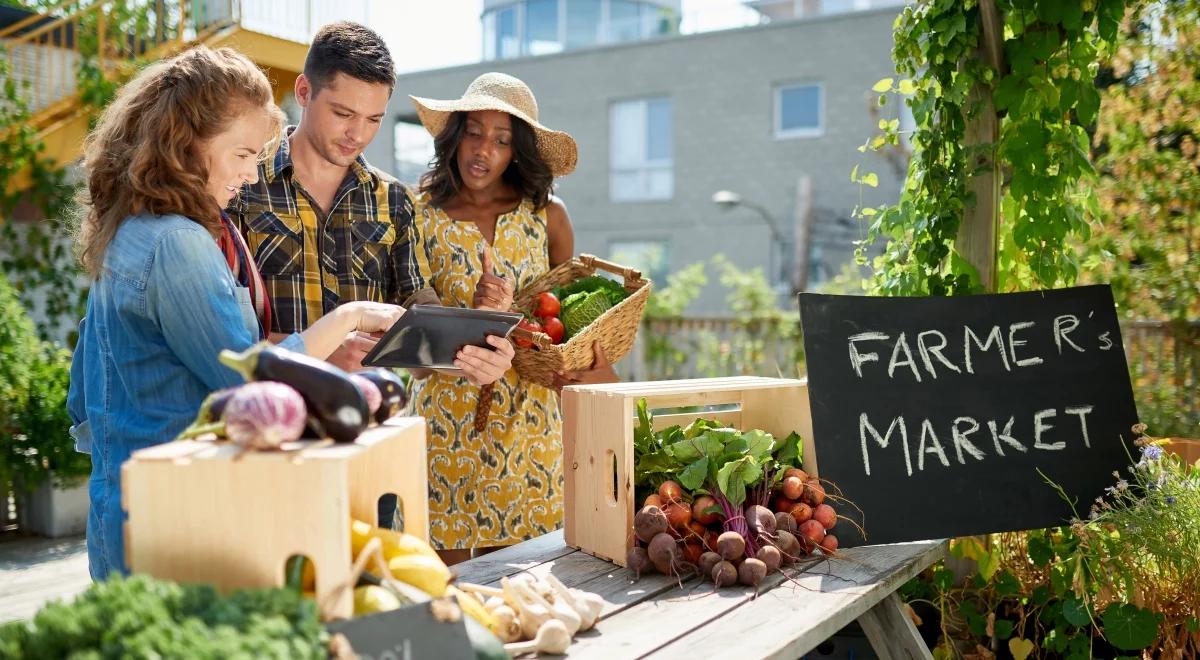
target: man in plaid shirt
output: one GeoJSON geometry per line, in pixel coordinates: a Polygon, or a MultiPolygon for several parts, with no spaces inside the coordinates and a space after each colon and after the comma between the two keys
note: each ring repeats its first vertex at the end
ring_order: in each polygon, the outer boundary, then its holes
{"type": "MultiPolygon", "coordinates": [[[[365,300],[403,305],[440,304],[436,294],[425,284],[428,267],[413,219],[413,206],[407,190],[398,180],[368,164],[362,153],[378,131],[396,80],[392,60],[383,40],[372,30],[354,23],[342,22],[324,26],[315,37],[294,90],[304,113],[299,126],[289,127],[275,155],[259,166],[259,182],[246,186],[228,211],[244,235],[260,269],[272,306],[272,336],[301,331],[343,302],[365,300]]],[[[460,356],[464,373],[472,382],[484,383],[496,381],[511,365],[512,347],[505,342],[494,351],[468,346],[460,356]]],[[[352,332],[328,361],[347,370],[357,369],[378,338],[352,332]]],[[[504,308],[511,304],[512,287],[495,276],[482,275],[476,293],[504,308]]]]}

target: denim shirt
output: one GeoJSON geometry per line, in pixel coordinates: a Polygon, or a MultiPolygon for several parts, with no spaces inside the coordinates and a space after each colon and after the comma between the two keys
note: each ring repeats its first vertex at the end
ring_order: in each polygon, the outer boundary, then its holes
{"type": "MultiPolygon", "coordinates": [[[[74,425],[70,429],[78,451],[92,454],[91,507],[88,524],[89,561],[93,579],[103,579],[113,570],[125,571],[119,468],[134,451],[171,440],[192,422],[204,398],[214,390],[243,383],[243,377],[217,360],[221,349],[243,350],[260,341],[258,322],[247,289],[238,285],[214,239],[200,224],[181,216],[137,215],[124,220],[106,251],[101,275],[92,284],[73,359],[67,406],[74,425]]],[[[304,352],[304,343],[297,333],[282,341],[283,348],[304,352]]]]}

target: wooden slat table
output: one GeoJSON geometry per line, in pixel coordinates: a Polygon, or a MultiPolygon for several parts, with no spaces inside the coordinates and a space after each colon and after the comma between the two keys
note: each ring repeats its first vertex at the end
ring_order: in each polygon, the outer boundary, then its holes
{"type": "Polygon", "coordinates": [[[756,599],[751,588],[728,587],[714,593],[711,584],[685,579],[682,590],[677,580],[658,574],[645,575],[635,583],[631,571],[565,546],[561,532],[555,532],[455,566],[461,581],[494,586],[503,577],[525,572],[538,576],[552,573],[567,585],[600,594],[607,603],[597,629],[578,635],[567,656],[573,658],[700,658],[721,657],[794,659],[816,647],[851,621],[858,620],[879,658],[931,658],[895,591],[900,585],[946,555],[947,541],[928,541],[848,549],[832,560],[811,560],[788,570],[791,580],[777,573],[764,582],[756,599]]]}

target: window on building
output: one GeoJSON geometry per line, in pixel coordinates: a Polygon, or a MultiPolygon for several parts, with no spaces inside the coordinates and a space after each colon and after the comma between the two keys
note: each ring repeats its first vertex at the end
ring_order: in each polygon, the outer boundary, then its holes
{"type": "Polygon", "coordinates": [[[598,44],[601,40],[602,16],[602,0],[569,0],[566,4],[566,48],[574,48],[598,44]]]}
{"type": "Polygon", "coordinates": [[[527,0],[524,7],[524,35],[523,39],[524,47],[523,54],[534,55],[540,55],[562,51],[562,43],[559,37],[559,0],[527,0]]]}
{"type": "Polygon", "coordinates": [[[651,240],[620,240],[609,242],[609,260],[619,264],[641,271],[644,276],[650,278],[657,287],[665,286],[667,276],[670,272],[669,241],[661,239],[651,240]]]}
{"type": "Polygon", "coordinates": [[[780,86],[775,89],[775,134],[777,138],[808,137],[819,136],[824,133],[823,87],[818,82],[780,86]]]}
{"type": "Polygon", "coordinates": [[[393,174],[404,183],[415,185],[423,173],[427,170],[434,155],[434,140],[416,116],[402,118],[396,122],[393,131],[395,168],[393,174]]]}
{"type": "Polygon", "coordinates": [[[520,53],[520,46],[517,17],[518,6],[512,6],[498,10],[495,14],[496,19],[495,32],[496,47],[495,47],[496,57],[500,59],[516,58],[520,53]]]}
{"type": "Polygon", "coordinates": [[[669,98],[657,98],[625,101],[612,104],[610,111],[610,196],[613,201],[667,200],[673,197],[673,137],[672,104],[669,98]]]}
{"type": "Polygon", "coordinates": [[[611,41],[619,42],[636,40],[640,38],[642,31],[641,16],[642,4],[633,0],[609,0],[609,35],[611,41]]]}

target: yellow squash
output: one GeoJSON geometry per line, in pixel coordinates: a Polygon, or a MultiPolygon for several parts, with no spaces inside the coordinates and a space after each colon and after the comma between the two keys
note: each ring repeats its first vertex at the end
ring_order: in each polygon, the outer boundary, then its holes
{"type": "Polygon", "coordinates": [[[396,556],[416,554],[425,556],[440,562],[439,556],[428,544],[415,536],[392,530],[374,527],[364,521],[352,520],[351,531],[351,539],[353,556],[357,557],[370,539],[377,538],[381,541],[383,554],[386,559],[390,559],[396,556]]]}
{"type": "Polygon", "coordinates": [[[397,596],[387,589],[379,586],[368,585],[359,587],[354,590],[353,612],[355,617],[359,616],[398,609],[401,605],[397,596]]]}

